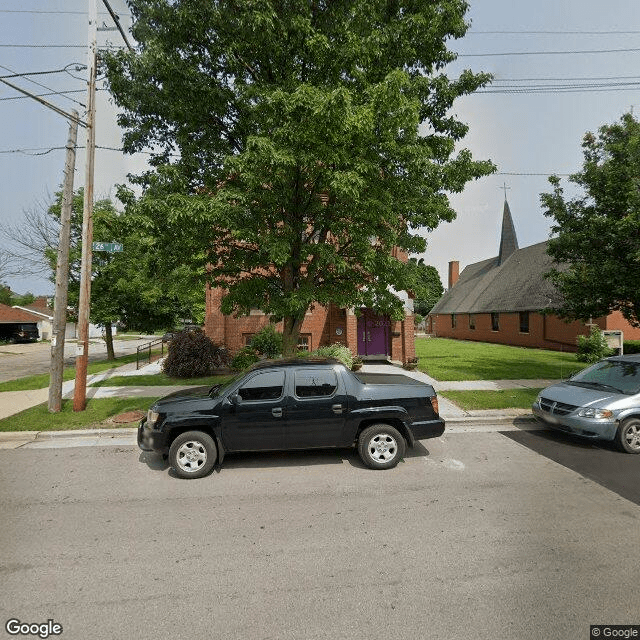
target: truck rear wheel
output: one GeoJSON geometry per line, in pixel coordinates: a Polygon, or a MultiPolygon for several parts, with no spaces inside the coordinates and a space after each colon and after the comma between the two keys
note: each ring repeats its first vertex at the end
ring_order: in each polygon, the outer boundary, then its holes
{"type": "Polygon", "coordinates": [[[398,430],[389,425],[380,423],[367,427],[361,433],[358,440],[358,452],[365,465],[373,469],[389,469],[395,467],[404,456],[406,444],[403,437],[398,430]]]}

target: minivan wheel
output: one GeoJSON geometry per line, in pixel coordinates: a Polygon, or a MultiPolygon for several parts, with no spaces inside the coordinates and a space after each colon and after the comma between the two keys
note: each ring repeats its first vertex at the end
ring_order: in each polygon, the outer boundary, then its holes
{"type": "Polygon", "coordinates": [[[366,428],[361,433],[358,440],[358,452],[364,464],[373,469],[389,469],[395,467],[404,456],[405,448],[405,442],[403,437],[398,430],[391,426],[386,424],[377,424],[366,428]]]}
{"type": "Polygon", "coordinates": [[[178,476],[185,479],[192,479],[204,477],[211,471],[217,459],[217,447],[213,437],[201,431],[189,431],[178,436],[171,445],[169,452],[169,463],[178,476]]]}
{"type": "Polygon", "coordinates": [[[635,454],[640,454],[640,420],[636,418],[629,418],[621,423],[618,428],[616,434],[616,441],[620,449],[625,452],[635,454]]]}

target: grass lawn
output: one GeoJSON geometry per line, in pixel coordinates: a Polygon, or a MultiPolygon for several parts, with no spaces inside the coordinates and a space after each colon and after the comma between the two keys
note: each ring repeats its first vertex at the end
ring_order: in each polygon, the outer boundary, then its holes
{"type": "Polygon", "coordinates": [[[198,378],[176,378],[170,377],[163,373],[151,374],[131,376],[114,376],[102,381],[97,382],[89,386],[96,387],[144,386],[162,386],[179,385],[212,386],[218,384],[224,384],[234,376],[228,375],[211,376],[198,378]]]}
{"type": "MultiPolygon", "coordinates": [[[[12,391],[31,390],[45,388],[49,386],[49,373],[45,373],[25,377],[0,383],[0,392],[5,391],[12,391]]],[[[102,360],[88,364],[88,374],[95,374],[103,371],[121,366],[136,361],[136,353],[131,354],[119,357],[112,361],[102,360]]],[[[75,367],[66,367],[63,372],[63,381],[75,379],[75,367]]]]}
{"type": "Polygon", "coordinates": [[[587,366],[577,361],[574,353],[561,352],[517,347],[487,343],[436,338],[416,339],[416,354],[419,359],[418,368],[438,381],[478,380],[537,379],[562,379],[587,366]]]}
{"type": "Polygon", "coordinates": [[[56,431],[80,429],[115,428],[130,426],[126,424],[117,424],[108,420],[112,417],[130,411],[139,410],[146,412],[157,398],[118,398],[92,399],[88,400],[86,410],[82,412],[73,412],[73,400],[62,400],[62,410],[58,413],[49,413],[46,402],[9,417],[0,420],[0,432],[17,431],[56,431]]]}
{"type": "Polygon", "coordinates": [[[463,409],[470,410],[507,409],[515,408],[530,409],[540,390],[541,389],[508,389],[510,390],[487,391],[443,391],[438,393],[463,409]]]}

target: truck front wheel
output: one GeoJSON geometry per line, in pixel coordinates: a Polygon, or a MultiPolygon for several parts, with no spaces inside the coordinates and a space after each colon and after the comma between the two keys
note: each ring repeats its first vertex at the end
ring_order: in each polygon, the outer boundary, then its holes
{"type": "Polygon", "coordinates": [[[386,424],[375,424],[364,429],[361,433],[358,440],[358,452],[365,465],[373,469],[389,469],[395,467],[403,457],[405,452],[405,442],[403,437],[398,430],[391,426],[386,424]]]}
{"type": "Polygon", "coordinates": [[[185,479],[192,479],[204,477],[211,471],[217,459],[217,448],[214,439],[209,435],[200,431],[190,431],[179,435],[172,443],[169,452],[169,463],[178,476],[185,479]]]}

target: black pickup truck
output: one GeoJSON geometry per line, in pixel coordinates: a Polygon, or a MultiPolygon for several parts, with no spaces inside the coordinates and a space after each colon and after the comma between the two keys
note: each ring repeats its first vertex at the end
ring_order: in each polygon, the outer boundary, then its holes
{"type": "Polygon", "coordinates": [[[226,452],[344,447],[356,447],[364,463],[372,469],[391,469],[402,459],[407,445],[413,447],[414,441],[443,435],[445,424],[438,414],[438,400],[433,387],[404,376],[392,376],[391,384],[374,384],[358,377],[335,359],[296,359],[261,362],[223,386],[197,388],[163,397],[152,406],[138,427],[138,446],[145,451],[156,451],[168,455],[170,465],[178,476],[189,479],[206,476],[216,463],[221,464],[226,452]]]}

